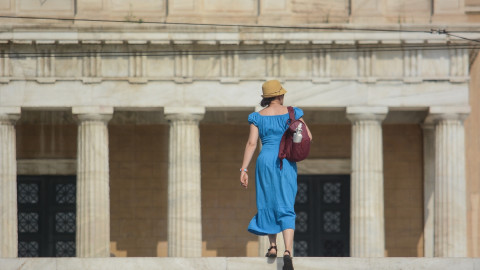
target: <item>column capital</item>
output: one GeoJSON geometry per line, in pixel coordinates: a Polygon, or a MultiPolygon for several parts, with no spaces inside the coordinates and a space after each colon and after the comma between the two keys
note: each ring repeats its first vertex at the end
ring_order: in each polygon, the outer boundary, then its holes
{"type": "Polygon", "coordinates": [[[380,122],[384,120],[388,112],[388,107],[372,106],[353,106],[351,107],[347,107],[346,110],[347,118],[351,121],[353,122],[358,121],[378,121],[380,122]]]}
{"type": "Polygon", "coordinates": [[[199,121],[203,119],[205,112],[205,107],[165,107],[164,110],[164,114],[166,119],[172,121],[199,121]]]}
{"type": "Polygon", "coordinates": [[[21,107],[0,107],[0,123],[5,124],[13,124],[20,118],[21,112],[21,107]]]}
{"type": "Polygon", "coordinates": [[[77,107],[72,107],[72,114],[76,115],[78,120],[81,121],[99,121],[106,122],[110,121],[113,115],[113,111],[114,111],[113,107],[103,106],[81,106],[77,107]]]}
{"type": "Polygon", "coordinates": [[[425,124],[430,123],[434,124],[440,121],[447,120],[457,120],[463,122],[467,118],[471,111],[470,106],[434,106],[429,108],[429,114],[425,120],[425,124]]]}

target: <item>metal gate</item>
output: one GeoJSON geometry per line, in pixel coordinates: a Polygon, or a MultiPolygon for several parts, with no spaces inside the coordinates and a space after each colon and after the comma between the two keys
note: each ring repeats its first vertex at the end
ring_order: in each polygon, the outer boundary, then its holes
{"type": "Polygon", "coordinates": [[[295,203],[296,219],[296,227],[294,245],[295,256],[324,257],[338,257],[349,256],[350,214],[350,175],[298,175],[298,190],[295,203]]]}
{"type": "Polygon", "coordinates": [[[75,256],[76,209],[76,176],[17,176],[17,185],[18,221],[18,257],[70,257],[75,256]]]}

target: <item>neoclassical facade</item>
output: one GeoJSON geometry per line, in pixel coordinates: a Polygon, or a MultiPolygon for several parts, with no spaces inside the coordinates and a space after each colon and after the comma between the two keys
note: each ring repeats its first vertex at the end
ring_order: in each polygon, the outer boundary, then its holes
{"type": "Polygon", "coordinates": [[[270,1],[146,1],[141,4],[130,1],[10,1],[0,4],[0,15],[24,18],[0,18],[0,155],[0,257],[73,255],[78,257],[141,256],[197,257],[204,256],[259,256],[266,250],[265,240],[246,233],[246,225],[255,212],[255,189],[242,190],[238,184],[238,171],[248,133],[247,115],[259,108],[261,82],[274,78],[281,80],[287,90],[286,103],[302,108],[315,139],[310,158],[299,164],[296,253],[300,256],[338,256],[371,257],[398,256],[453,257],[479,257],[479,168],[480,146],[477,139],[480,132],[478,58],[471,42],[432,31],[447,23],[458,22],[447,29],[459,36],[478,40],[476,17],[480,3],[473,1],[421,1],[417,10],[407,8],[408,1],[368,1],[368,6],[352,1],[270,1]],[[280,18],[298,28],[250,27],[245,25],[277,25],[280,18]],[[75,17],[78,21],[37,20],[28,17],[75,17]],[[60,176],[73,176],[75,183],[68,187],[60,176]],[[42,204],[41,197],[57,199],[42,204]],[[113,21],[95,23],[96,17],[113,21]],[[175,24],[147,23],[162,20],[175,24]],[[319,29],[334,26],[334,30],[319,29]]]}

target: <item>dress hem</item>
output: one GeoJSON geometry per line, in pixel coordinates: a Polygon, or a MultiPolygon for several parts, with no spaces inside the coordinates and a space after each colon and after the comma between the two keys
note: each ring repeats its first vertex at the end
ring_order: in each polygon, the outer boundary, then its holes
{"type": "Polygon", "coordinates": [[[290,229],[295,230],[295,228],[289,227],[285,228],[280,230],[281,231],[273,232],[260,232],[255,230],[249,229],[246,230],[251,233],[256,235],[263,236],[274,234],[277,234],[284,231],[285,230],[290,229]]]}

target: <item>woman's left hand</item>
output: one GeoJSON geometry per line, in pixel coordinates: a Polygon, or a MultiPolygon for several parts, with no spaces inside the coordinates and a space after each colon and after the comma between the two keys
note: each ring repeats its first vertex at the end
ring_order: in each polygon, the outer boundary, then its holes
{"type": "Polygon", "coordinates": [[[240,179],[241,185],[245,188],[247,188],[248,184],[248,176],[247,172],[243,171],[241,173],[240,179]]]}

